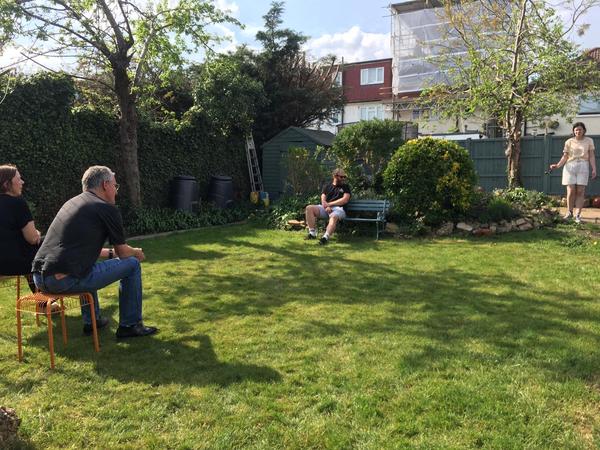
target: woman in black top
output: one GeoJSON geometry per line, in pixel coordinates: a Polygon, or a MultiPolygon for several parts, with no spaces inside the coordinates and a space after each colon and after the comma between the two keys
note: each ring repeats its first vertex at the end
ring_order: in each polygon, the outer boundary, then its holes
{"type": "Polygon", "coordinates": [[[23,275],[31,273],[31,264],[41,240],[41,234],[36,228],[29,207],[21,195],[24,182],[15,165],[0,165],[0,275],[23,275]]]}

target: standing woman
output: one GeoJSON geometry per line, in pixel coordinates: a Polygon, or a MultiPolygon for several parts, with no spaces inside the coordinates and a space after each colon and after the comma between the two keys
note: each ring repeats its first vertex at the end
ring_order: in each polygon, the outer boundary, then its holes
{"type": "Polygon", "coordinates": [[[583,206],[585,191],[589,177],[589,165],[592,169],[591,175],[592,179],[596,179],[596,172],[595,149],[593,140],[585,135],[586,131],[585,125],[581,122],[576,122],[572,128],[574,137],[568,139],[565,143],[562,159],[556,164],[549,165],[551,170],[564,166],[562,177],[562,184],[567,186],[567,204],[568,212],[564,218],[569,219],[573,217],[573,207],[577,208],[577,213],[575,217],[575,223],[581,223],[581,211],[583,206]]]}
{"type": "Polygon", "coordinates": [[[36,228],[29,208],[26,202],[21,196],[24,183],[16,167],[10,164],[0,165],[0,275],[25,275],[31,273],[31,265],[41,239],[41,234],[36,228]]]}

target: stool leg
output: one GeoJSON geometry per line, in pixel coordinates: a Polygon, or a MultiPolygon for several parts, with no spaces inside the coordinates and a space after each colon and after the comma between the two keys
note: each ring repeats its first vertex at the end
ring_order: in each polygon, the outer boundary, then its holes
{"type": "Polygon", "coordinates": [[[49,348],[51,364],[51,369],[55,369],[54,346],[54,341],[52,324],[51,309],[50,305],[48,303],[46,307],[47,314],[46,312],[47,320],[48,332],[49,348]]]}
{"type": "Polygon", "coordinates": [[[17,301],[16,315],[17,321],[17,334],[18,356],[18,360],[21,362],[23,358],[22,345],[22,331],[21,312],[20,310],[21,306],[20,301],[17,301]]]}
{"type": "Polygon", "coordinates": [[[83,295],[87,300],[90,309],[92,325],[92,331],[94,348],[96,352],[99,352],[99,345],[97,331],[97,326],[96,321],[94,304],[93,297],[89,292],[83,295]]]}
{"type": "Polygon", "coordinates": [[[36,315],[35,313],[36,324],[39,328],[40,324],[40,314],[42,314],[40,306],[41,306],[41,303],[37,302],[36,303],[36,315]]]}
{"type": "Polygon", "coordinates": [[[67,333],[65,317],[64,308],[64,300],[62,297],[59,299],[60,305],[61,326],[62,331],[63,343],[65,346],[67,343],[67,333]]]}

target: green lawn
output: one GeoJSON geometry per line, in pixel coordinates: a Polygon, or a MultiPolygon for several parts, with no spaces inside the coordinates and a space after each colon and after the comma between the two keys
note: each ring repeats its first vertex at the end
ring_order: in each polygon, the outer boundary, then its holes
{"type": "Polygon", "coordinates": [[[65,347],[57,341],[57,370],[50,371],[45,328],[37,328],[32,317],[26,317],[25,363],[17,363],[13,289],[5,285],[0,288],[0,405],[15,407],[22,418],[22,448],[214,449],[335,448],[344,449],[429,448],[596,448],[600,446],[600,363],[599,244],[569,237],[574,228],[513,234],[491,239],[383,240],[376,242],[371,237],[338,239],[325,248],[302,240],[303,233],[265,230],[243,225],[195,231],[141,242],[148,259],[144,264],[145,321],[162,329],[158,336],[117,343],[114,336],[118,314],[116,285],[103,290],[100,301],[112,321],[110,330],[100,333],[101,353],[93,353],[90,338],[81,336],[81,319],[75,311],[69,314],[70,343],[65,347]]]}

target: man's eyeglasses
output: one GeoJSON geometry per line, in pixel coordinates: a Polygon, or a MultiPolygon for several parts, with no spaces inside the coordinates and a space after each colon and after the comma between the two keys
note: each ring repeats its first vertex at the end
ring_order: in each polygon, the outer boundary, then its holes
{"type": "Polygon", "coordinates": [[[345,175],[338,175],[340,174],[337,175],[335,176],[341,179],[345,179],[348,177],[345,175]]]}
{"type": "MultiPolygon", "coordinates": [[[[115,189],[115,191],[117,191],[118,193],[120,185],[118,183],[114,183],[114,185],[113,185],[115,189]]],[[[110,183],[109,181],[106,182],[110,183]]]]}

